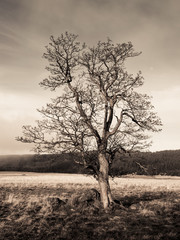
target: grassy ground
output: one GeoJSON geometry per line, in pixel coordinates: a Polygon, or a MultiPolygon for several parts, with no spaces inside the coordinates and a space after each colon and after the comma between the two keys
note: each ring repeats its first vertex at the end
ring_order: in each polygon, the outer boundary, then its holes
{"type": "Polygon", "coordinates": [[[176,240],[180,239],[180,178],[174,177],[158,177],[154,178],[140,177],[129,177],[116,179],[111,182],[113,196],[118,202],[108,212],[104,212],[98,199],[98,197],[92,194],[92,187],[98,190],[98,186],[94,179],[79,175],[42,174],[26,173],[1,173],[0,175],[0,240],[5,239],[9,240],[20,239],[24,240],[28,239],[72,239],[91,240],[96,239],[111,240],[115,239],[120,240],[154,240],[176,240]]]}

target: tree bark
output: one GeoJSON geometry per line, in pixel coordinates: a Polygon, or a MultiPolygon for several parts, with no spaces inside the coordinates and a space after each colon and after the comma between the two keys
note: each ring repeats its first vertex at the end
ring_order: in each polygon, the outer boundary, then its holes
{"type": "Polygon", "coordinates": [[[113,201],[110,188],[109,181],[109,164],[106,158],[106,157],[105,153],[99,153],[98,158],[100,167],[99,170],[98,181],[100,189],[101,201],[103,205],[104,209],[107,209],[113,201]]]}
{"type": "MultiPolygon", "coordinates": [[[[109,199],[109,205],[111,205],[112,203],[114,203],[114,200],[113,200],[112,193],[111,193],[110,184],[109,184],[109,179],[108,179],[108,199],[109,199]]],[[[109,178],[109,177],[108,177],[109,178]]]]}

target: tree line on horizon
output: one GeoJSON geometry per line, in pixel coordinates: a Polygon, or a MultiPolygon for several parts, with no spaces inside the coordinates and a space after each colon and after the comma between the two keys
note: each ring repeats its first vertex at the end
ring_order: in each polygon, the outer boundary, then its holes
{"type": "MultiPolygon", "coordinates": [[[[110,168],[110,176],[119,176],[128,174],[149,175],[161,175],[180,176],[180,150],[164,150],[166,151],[150,152],[143,152],[135,153],[131,155],[126,154],[122,155],[117,154],[113,163],[110,168]]],[[[60,173],[71,173],[90,174],[94,174],[90,167],[86,169],[82,166],[75,162],[79,157],[77,153],[63,153],[61,154],[32,155],[14,155],[0,156],[0,171],[13,171],[34,172],[47,173],[45,172],[60,173]]],[[[92,155],[95,153],[91,153],[91,157],[97,157],[92,155]]]]}

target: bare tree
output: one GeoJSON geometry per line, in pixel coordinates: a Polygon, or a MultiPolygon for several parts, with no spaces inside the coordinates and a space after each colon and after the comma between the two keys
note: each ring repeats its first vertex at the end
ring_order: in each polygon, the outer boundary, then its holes
{"type": "Polygon", "coordinates": [[[113,201],[109,184],[109,168],[117,151],[122,152],[136,151],[149,146],[148,140],[147,131],[151,131],[156,132],[161,130],[161,121],[153,111],[153,107],[151,104],[151,98],[145,94],[140,93],[134,90],[143,84],[143,78],[140,72],[135,76],[126,71],[124,63],[127,58],[138,56],[140,54],[134,51],[132,43],[115,44],[109,39],[105,42],[98,42],[95,47],[89,47],[77,41],[77,35],[66,33],[55,39],[52,35],[43,57],[48,60],[49,65],[46,69],[50,72],[50,76],[42,81],[40,85],[53,91],[60,87],[59,96],[44,108],[38,110],[44,117],[41,121],[37,121],[37,126],[23,126],[23,137],[18,137],[17,140],[24,142],[35,144],[35,151],[39,153],[59,153],[63,151],[72,152],[79,152],[81,156],[78,162],[86,167],[93,170],[99,184],[101,196],[101,200],[105,209],[110,205],[113,201]],[[92,152],[96,153],[93,158],[92,152]]]}

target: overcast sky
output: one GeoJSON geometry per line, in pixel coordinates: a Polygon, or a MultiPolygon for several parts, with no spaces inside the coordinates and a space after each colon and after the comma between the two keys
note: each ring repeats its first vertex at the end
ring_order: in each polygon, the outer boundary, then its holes
{"type": "Polygon", "coordinates": [[[127,70],[130,72],[138,72],[140,69],[145,79],[145,83],[141,91],[153,96],[153,102],[156,111],[161,118],[163,123],[163,131],[152,135],[153,144],[150,150],[153,151],[175,149],[180,149],[180,49],[179,45],[180,35],[180,0],[144,0],[0,0],[0,154],[17,154],[30,153],[31,146],[15,141],[15,137],[21,135],[22,129],[22,125],[31,125],[40,117],[36,109],[48,102],[51,97],[58,95],[58,92],[53,94],[44,90],[37,84],[48,75],[45,69],[47,63],[42,57],[43,53],[51,35],[58,36],[66,31],[79,35],[79,40],[93,46],[99,40],[106,40],[109,36],[114,42],[121,43],[131,41],[136,51],[142,51],[141,55],[127,62],[127,70]]]}

